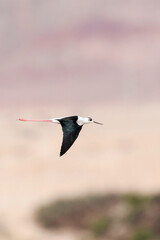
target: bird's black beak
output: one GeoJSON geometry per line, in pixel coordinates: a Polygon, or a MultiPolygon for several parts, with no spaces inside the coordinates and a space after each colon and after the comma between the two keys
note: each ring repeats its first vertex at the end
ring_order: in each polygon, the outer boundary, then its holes
{"type": "Polygon", "coordinates": [[[102,125],[104,124],[94,121],[92,122],[98,124],[102,125]]]}

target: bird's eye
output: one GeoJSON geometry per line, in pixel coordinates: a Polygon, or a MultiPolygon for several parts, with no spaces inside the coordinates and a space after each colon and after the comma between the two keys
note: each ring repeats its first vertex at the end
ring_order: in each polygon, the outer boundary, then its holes
{"type": "Polygon", "coordinates": [[[92,121],[92,118],[88,117],[89,121],[92,121]]]}

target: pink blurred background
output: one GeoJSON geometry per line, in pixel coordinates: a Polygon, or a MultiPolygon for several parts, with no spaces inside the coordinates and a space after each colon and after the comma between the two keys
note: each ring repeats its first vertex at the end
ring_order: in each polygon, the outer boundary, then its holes
{"type": "Polygon", "coordinates": [[[61,197],[76,196],[98,192],[113,193],[126,192],[157,193],[160,189],[160,146],[160,48],[160,2],[155,0],[87,0],[83,1],[67,0],[0,0],[0,104],[1,110],[0,129],[1,133],[0,156],[0,239],[32,240],[51,239],[59,240],[76,239],[74,233],[65,231],[60,233],[48,232],[40,228],[33,219],[33,213],[39,205],[61,197]],[[20,117],[31,118],[47,118],[58,117],[73,114],[92,117],[97,121],[103,122],[104,126],[90,125],[85,127],[75,144],[63,158],[59,158],[59,151],[61,144],[62,133],[59,126],[39,123],[20,123],[15,120],[20,117]]]}
{"type": "Polygon", "coordinates": [[[121,101],[125,102],[132,101],[136,102],[143,101],[152,101],[159,100],[160,96],[159,66],[160,56],[160,29],[159,25],[160,21],[159,10],[160,5],[158,1],[127,1],[123,0],[119,1],[90,0],[84,1],[75,1],[71,0],[67,1],[21,0],[0,0],[0,7],[1,11],[0,20],[0,48],[1,52],[0,57],[1,64],[0,77],[0,85],[3,90],[0,95],[0,101],[2,106],[8,107],[37,105],[41,104],[54,106],[53,105],[59,103],[64,105],[91,104],[103,104],[121,101]]]}

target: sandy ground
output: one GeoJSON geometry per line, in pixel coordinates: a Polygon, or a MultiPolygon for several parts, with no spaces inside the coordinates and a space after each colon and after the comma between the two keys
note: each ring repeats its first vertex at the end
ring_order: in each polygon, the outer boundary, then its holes
{"type": "MultiPolygon", "coordinates": [[[[80,134],[79,138],[67,154],[59,159],[59,152],[62,135],[60,126],[43,123],[24,123],[16,121],[17,115],[23,113],[23,117],[37,118],[50,117],[47,113],[53,113],[53,109],[45,109],[45,111],[25,110],[26,111],[18,110],[16,114],[9,111],[1,111],[0,124],[1,135],[0,154],[0,225],[1,239],[24,239],[28,240],[54,239],[58,240],[75,239],[74,233],[66,232],[57,233],[47,232],[39,228],[35,223],[33,219],[34,212],[37,207],[53,199],[97,192],[132,192],[136,191],[146,193],[155,192],[159,192],[160,188],[160,124],[160,104],[159,103],[147,104],[122,106],[105,106],[95,111],[95,107],[90,109],[90,116],[95,116],[95,120],[103,122],[104,126],[96,125],[90,125],[84,126],[83,130],[80,134]]],[[[59,109],[55,112],[61,116],[59,109]]],[[[67,113],[66,109],[62,112],[63,112],[67,113]]]]}

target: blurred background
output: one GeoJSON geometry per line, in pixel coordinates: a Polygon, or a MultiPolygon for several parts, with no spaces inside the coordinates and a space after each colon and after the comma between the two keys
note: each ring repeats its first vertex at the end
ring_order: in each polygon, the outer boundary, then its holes
{"type": "Polygon", "coordinates": [[[67,0],[0,0],[0,128],[1,132],[0,157],[0,239],[31,240],[73,240],[88,240],[97,238],[111,240],[137,240],[160,239],[160,227],[157,223],[160,218],[159,200],[160,182],[160,52],[160,2],[156,0],[89,0],[81,1],[67,0]],[[61,159],[59,154],[62,138],[62,131],[58,125],[43,123],[25,123],[16,121],[18,117],[46,119],[72,115],[89,116],[105,125],[86,125],[73,146],[61,159]],[[107,209],[113,209],[109,214],[107,209]]]}

